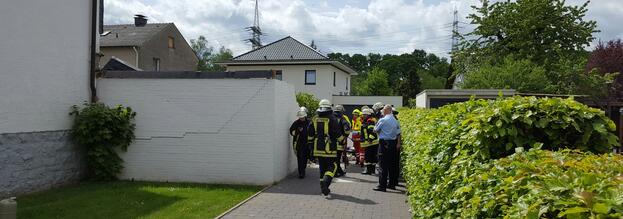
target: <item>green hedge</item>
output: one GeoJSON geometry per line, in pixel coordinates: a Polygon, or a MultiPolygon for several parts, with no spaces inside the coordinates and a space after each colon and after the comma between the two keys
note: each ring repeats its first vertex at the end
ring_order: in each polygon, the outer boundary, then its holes
{"type": "Polygon", "coordinates": [[[474,212],[467,207],[474,199],[461,196],[457,192],[473,181],[478,170],[485,168],[497,159],[509,156],[519,148],[535,148],[551,150],[574,149],[597,153],[606,153],[619,143],[617,137],[612,133],[615,129],[615,125],[602,111],[588,107],[570,99],[561,99],[512,97],[497,101],[475,100],[447,106],[433,110],[410,109],[401,111],[401,118],[405,148],[403,152],[404,171],[415,217],[420,218],[442,217],[446,218],[465,217],[499,217],[511,213],[499,207],[494,210],[481,208],[474,212]]]}

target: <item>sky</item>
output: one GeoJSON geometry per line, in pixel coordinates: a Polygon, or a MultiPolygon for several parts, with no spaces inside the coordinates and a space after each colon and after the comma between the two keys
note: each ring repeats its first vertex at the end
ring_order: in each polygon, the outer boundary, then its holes
{"type": "MultiPolygon", "coordinates": [[[[260,26],[265,34],[261,39],[266,44],[287,36],[291,36],[308,45],[313,39],[322,53],[338,52],[345,53],[382,53],[400,54],[410,52],[417,48],[446,58],[451,47],[451,37],[454,8],[459,11],[460,33],[467,33],[473,28],[465,17],[471,12],[471,5],[478,4],[479,0],[259,0],[260,26]]],[[[205,36],[211,46],[217,47],[224,46],[232,50],[235,56],[251,50],[251,45],[243,41],[251,36],[243,29],[253,24],[255,0],[105,0],[105,11],[104,20],[105,24],[124,24],[133,23],[133,14],[142,14],[148,17],[150,23],[174,23],[182,33],[187,41],[197,38],[201,35],[205,36]]],[[[595,34],[596,40],[593,45],[599,40],[606,41],[623,37],[623,26],[619,22],[623,21],[623,0],[591,0],[586,18],[597,21],[599,32],[595,34]]],[[[584,0],[567,0],[567,4],[582,4],[584,0]]]]}

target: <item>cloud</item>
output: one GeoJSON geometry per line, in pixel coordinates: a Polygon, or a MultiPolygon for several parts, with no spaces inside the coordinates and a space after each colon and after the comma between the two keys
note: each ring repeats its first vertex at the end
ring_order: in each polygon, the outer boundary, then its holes
{"type": "MultiPolygon", "coordinates": [[[[421,49],[446,57],[451,47],[451,25],[453,18],[453,9],[458,8],[462,22],[471,10],[470,6],[479,0],[371,0],[367,1],[335,0],[260,0],[260,25],[266,34],[262,39],[265,44],[289,35],[307,43],[314,40],[322,52],[363,53],[399,53],[410,52],[414,49],[421,49]]],[[[132,15],[139,13],[148,16],[151,22],[174,22],[188,41],[204,34],[212,46],[218,47],[224,46],[233,50],[235,54],[240,54],[249,50],[250,46],[243,41],[250,36],[243,28],[252,25],[255,0],[105,0],[105,24],[133,23],[132,15]]],[[[595,36],[601,39],[607,40],[623,36],[623,26],[618,24],[616,20],[622,20],[623,3],[619,0],[596,0],[591,2],[587,18],[598,21],[600,32],[595,36]]],[[[574,4],[580,4],[583,0],[568,0],[574,4]]],[[[464,25],[463,32],[469,31],[469,26],[464,25]]]]}

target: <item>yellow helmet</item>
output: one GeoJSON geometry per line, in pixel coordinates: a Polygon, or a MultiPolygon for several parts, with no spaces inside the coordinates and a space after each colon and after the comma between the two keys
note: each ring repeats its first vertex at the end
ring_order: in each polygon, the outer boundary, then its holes
{"type": "Polygon", "coordinates": [[[352,114],[355,115],[360,115],[363,113],[358,109],[354,109],[356,110],[353,110],[352,114]]]}

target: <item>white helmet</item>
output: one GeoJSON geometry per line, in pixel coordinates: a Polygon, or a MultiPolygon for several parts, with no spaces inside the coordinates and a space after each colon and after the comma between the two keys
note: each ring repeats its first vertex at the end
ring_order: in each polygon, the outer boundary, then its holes
{"type": "Polygon", "coordinates": [[[309,113],[308,109],[306,107],[302,106],[302,108],[301,106],[299,111],[304,111],[306,114],[309,113]]]}
{"type": "Polygon", "coordinates": [[[345,112],[345,110],[343,106],[341,105],[336,105],[334,109],[334,111],[345,112]]]}
{"type": "Polygon", "coordinates": [[[307,117],[307,114],[306,109],[301,108],[297,113],[297,117],[299,118],[303,118],[307,117]]]}
{"type": "Polygon", "coordinates": [[[372,115],[373,113],[372,109],[368,109],[370,108],[366,109],[363,109],[362,112],[363,115],[372,115]]]}
{"type": "Polygon", "coordinates": [[[378,102],[374,104],[372,108],[375,111],[379,111],[386,105],[381,102],[378,102]]]}
{"type": "Polygon", "coordinates": [[[326,99],[322,99],[319,103],[319,108],[327,107],[331,108],[331,103],[330,101],[326,99]]]}

